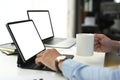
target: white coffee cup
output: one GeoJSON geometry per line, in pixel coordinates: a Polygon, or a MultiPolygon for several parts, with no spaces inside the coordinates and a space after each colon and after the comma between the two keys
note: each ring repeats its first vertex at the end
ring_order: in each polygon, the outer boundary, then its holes
{"type": "Polygon", "coordinates": [[[84,33],[78,33],[80,34],[76,34],[76,42],[77,50],[76,54],[80,56],[92,56],[94,51],[94,34],[84,33]]]}

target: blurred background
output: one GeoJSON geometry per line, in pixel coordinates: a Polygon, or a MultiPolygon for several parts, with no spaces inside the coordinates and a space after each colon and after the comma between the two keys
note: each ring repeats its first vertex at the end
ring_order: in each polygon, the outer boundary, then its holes
{"type": "Polygon", "coordinates": [[[84,9],[80,11],[82,11],[81,18],[82,22],[81,20],[81,32],[87,33],[91,32],[90,33],[92,32],[93,33],[101,33],[105,34],[111,38],[111,39],[120,40],[120,8],[119,10],[120,6],[120,0],[81,0],[81,4],[80,2],[81,8],[84,9]]]}
{"type": "Polygon", "coordinates": [[[0,1],[0,11],[1,9],[0,17],[0,44],[2,44],[12,42],[11,38],[6,28],[6,23],[15,21],[24,20],[28,19],[27,14],[27,10],[49,10],[50,12],[52,23],[55,32],[55,36],[58,37],[76,37],[76,34],[79,33],[101,33],[105,34],[111,38],[111,39],[120,40],[120,0],[2,0],[4,1],[0,1]]]}

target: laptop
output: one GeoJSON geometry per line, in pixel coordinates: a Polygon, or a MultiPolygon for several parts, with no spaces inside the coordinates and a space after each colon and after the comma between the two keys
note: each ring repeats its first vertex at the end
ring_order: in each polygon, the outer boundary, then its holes
{"type": "MultiPolygon", "coordinates": [[[[45,70],[50,71],[52,70],[47,67],[42,65],[41,66],[37,66],[35,63],[35,59],[37,54],[45,50],[46,49],[41,39],[40,34],[39,34],[37,29],[33,21],[31,20],[24,20],[22,21],[10,22],[6,24],[6,26],[15,45],[18,52],[18,58],[17,63],[18,67],[29,69],[45,70]]],[[[67,58],[71,58],[71,60],[74,56],[72,55],[64,54],[62,55],[66,55],[67,58]]]]}
{"type": "Polygon", "coordinates": [[[39,34],[35,26],[33,21],[31,20],[24,20],[22,21],[10,22],[6,24],[6,26],[14,43],[15,43],[15,45],[19,53],[18,55],[18,59],[17,64],[18,62],[18,67],[29,69],[34,69],[51,70],[47,68],[44,67],[46,66],[37,66],[35,63],[35,58],[37,54],[44,50],[45,50],[45,48],[44,44],[43,44],[39,34]]]}
{"type": "Polygon", "coordinates": [[[27,10],[28,19],[32,19],[34,22],[38,30],[38,31],[40,34],[42,40],[45,45],[45,46],[49,47],[64,48],[68,48],[72,47],[75,43],[75,39],[73,38],[58,38],[54,37],[54,32],[51,19],[49,10],[27,10]]]}

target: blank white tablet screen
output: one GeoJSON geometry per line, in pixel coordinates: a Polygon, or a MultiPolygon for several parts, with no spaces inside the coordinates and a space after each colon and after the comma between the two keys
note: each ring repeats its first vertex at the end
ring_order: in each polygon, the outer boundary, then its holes
{"type": "Polygon", "coordinates": [[[25,60],[27,60],[32,57],[39,52],[43,50],[44,50],[44,46],[40,38],[39,34],[38,34],[36,29],[32,21],[28,21],[26,22],[18,23],[9,25],[9,27],[10,27],[13,34],[15,38],[20,50],[21,50],[22,54],[23,55],[25,60]]]}

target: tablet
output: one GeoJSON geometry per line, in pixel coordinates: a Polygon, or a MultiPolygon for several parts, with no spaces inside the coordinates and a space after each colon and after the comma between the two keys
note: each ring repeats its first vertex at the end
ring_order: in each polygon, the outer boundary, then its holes
{"type": "Polygon", "coordinates": [[[25,20],[21,21],[11,22],[7,23],[7,24],[6,26],[10,34],[12,39],[13,39],[13,43],[14,42],[16,47],[18,50],[22,60],[24,61],[22,62],[25,62],[30,59],[37,54],[44,50],[45,50],[45,48],[44,44],[43,44],[39,33],[38,32],[38,31],[33,21],[31,20],[25,20]]]}

